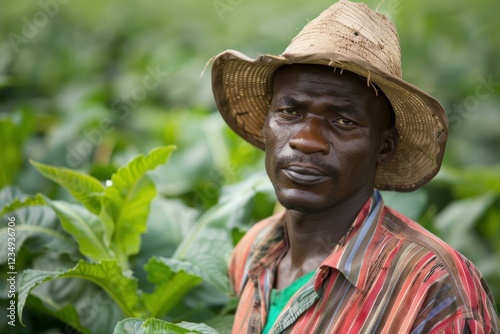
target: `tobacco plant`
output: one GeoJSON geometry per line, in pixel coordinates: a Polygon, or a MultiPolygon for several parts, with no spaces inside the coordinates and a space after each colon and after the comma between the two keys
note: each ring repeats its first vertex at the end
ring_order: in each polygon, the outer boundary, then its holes
{"type": "MultiPolygon", "coordinates": [[[[213,329],[205,325],[183,322],[178,325],[159,319],[179,307],[185,295],[203,282],[223,295],[229,293],[226,261],[234,243],[231,225],[235,228],[249,210],[259,189],[268,185],[262,178],[251,179],[237,189],[238,196],[223,196],[219,203],[201,215],[192,214],[187,207],[157,197],[155,185],[147,173],[167,161],[174,147],[168,146],[154,149],[145,156],[140,155],[116,171],[105,185],[91,176],[74,170],[52,166],[32,161],[32,165],[42,174],[67,189],[75,201],[53,200],[43,194],[25,196],[7,187],[0,196],[4,203],[10,198],[11,202],[4,205],[3,214],[18,215],[18,250],[22,248],[24,242],[32,238],[49,250],[52,257],[59,254],[63,261],[57,261],[58,265],[66,264],[67,268],[54,268],[49,258],[35,264],[37,268],[23,270],[20,280],[18,299],[18,319],[23,322],[23,311],[28,301],[31,307],[64,321],[68,327],[84,333],[110,332],[118,321],[123,321],[116,326],[115,333],[125,333],[127,328],[136,330],[158,326],[174,333],[185,333],[187,327],[192,332],[214,333],[213,329]],[[163,227],[169,232],[182,234],[181,239],[171,257],[151,256],[143,266],[146,282],[140,282],[136,263],[141,246],[141,237],[145,233],[153,200],[177,218],[176,223],[165,223],[163,227]],[[149,287],[150,293],[140,286],[149,287]],[[62,280],[69,278],[81,280],[62,280]]],[[[226,315],[226,328],[230,323],[230,316],[226,315]]],[[[0,234],[7,233],[2,227],[0,234]]]]}

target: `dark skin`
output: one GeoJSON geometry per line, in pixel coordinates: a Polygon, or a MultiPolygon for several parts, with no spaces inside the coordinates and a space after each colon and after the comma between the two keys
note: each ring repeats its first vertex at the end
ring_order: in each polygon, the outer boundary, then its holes
{"type": "Polygon", "coordinates": [[[279,263],[275,288],[283,289],[299,277],[317,268],[330,253],[335,244],[344,236],[364,204],[373,192],[377,166],[387,160],[394,154],[397,143],[397,132],[393,126],[392,115],[385,96],[368,85],[365,79],[351,72],[336,70],[328,66],[295,64],[281,67],[275,74],[273,85],[273,96],[263,130],[266,155],[266,170],[275,189],[278,200],[287,209],[285,213],[289,248],[279,263]]]}

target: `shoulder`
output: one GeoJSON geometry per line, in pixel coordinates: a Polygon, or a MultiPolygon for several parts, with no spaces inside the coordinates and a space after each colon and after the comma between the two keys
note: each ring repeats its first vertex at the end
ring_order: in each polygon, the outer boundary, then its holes
{"type": "Polygon", "coordinates": [[[229,265],[229,275],[231,286],[236,293],[241,290],[241,286],[248,271],[249,260],[261,241],[265,239],[265,237],[272,229],[277,224],[282,220],[284,213],[282,212],[276,214],[261,221],[252,226],[234,248],[229,265]]]}
{"type": "MultiPolygon", "coordinates": [[[[423,296],[422,313],[431,310],[437,310],[446,306],[448,320],[455,318],[455,321],[467,321],[469,325],[480,323],[486,328],[498,329],[499,324],[493,297],[489,286],[479,271],[470,260],[439,238],[406,216],[386,206],[382,226],[386,233],[390,234],[397,242],[400,248],[398,253],[411,254],[412,261],[404,261],[409,264],[408,273],[413,283],[420,285],[423,296]]],[[[430,313],[426,313],[424,318],[429,319],[430,313]]]]}
{"type": "Polygon", "coordinates": [[[427,259],[429,263],[433,263],[435,268],[439,264],[439,270],[430,271],[430,274],[437,274],[438,271],[442,272],[441,276],[447,276],[451,278],[458,289],[464,290],[477,289],[482,290],[482,286],[470,286],[471,281],[480,281],[482,276],[478,269],[467,258],[441,239],[414,221],[400,213],[390,208],[386,207],[383,223],[383,226],[389,234],[396,238],[401,245],[401,251],[414,253],[416,259],[427,259]]]}
{"type": "Polygon", "coordinates": [[[435,235],[411,219],[396,210],[386,207],[382,225],[385,230],[400,242],[402,249],[407,251],[410,247],[423,256],[430,257],[443,265],[443,270],[448,274],[465,280],[465,276],[481,276],[476,267],[464,256],[451,246],[435,235]]]}
{"type": "Polygon", "coordinates": [[[233,257],[237,257],[239,260],[243,260],[247,258],[252,248],[259,244],[273,227],[282,220],[284,213],[278,213],[259,222],[254,225],[247,231],[243,237],[237,244],[233,252],[233,257]]]}

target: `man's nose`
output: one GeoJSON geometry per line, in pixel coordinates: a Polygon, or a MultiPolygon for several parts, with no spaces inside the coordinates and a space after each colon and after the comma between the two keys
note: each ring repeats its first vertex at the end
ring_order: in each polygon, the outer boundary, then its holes
{"type": "Polygon", "coordinates": [[[330,144],[326,135],[325,128],[322,120],[318,120],[314,119],[307,122],[293,135],[289,142],[290,147],[301,151],[307,154],[320,153],[325,155],[329,153],[330,148],[330,144]]]}

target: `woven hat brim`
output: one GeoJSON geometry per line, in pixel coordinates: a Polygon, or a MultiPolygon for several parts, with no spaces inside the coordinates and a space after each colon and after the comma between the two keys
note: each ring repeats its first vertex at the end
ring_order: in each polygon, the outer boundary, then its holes
{"type": "Polygon", "coordinates": [[[446,113],[438,101],[425,92],[401,79],[381,71],[362,59],[334,53],[322,54],[285,54],[280,56],[262,55],[255,59],[250,58],[238,51],[227,50],[213,58],[212,75],[212,84],[215,101],[222,116],[228,125],[240,136],[255,146],[264,150],[262,130],[272,96],[272,81],[274,73],[279,67],[289,64],[319,64],[342,70],[347,70],[361,75],[377,85],[391,102],[395,113],[395,125],[399,133],[399,139],[396,152],[392,158],[378,166],[376,175],[375,186],[383,190],[411,191],[422,186],[436,175],[441,165],[448,133],[446,113]]]}

